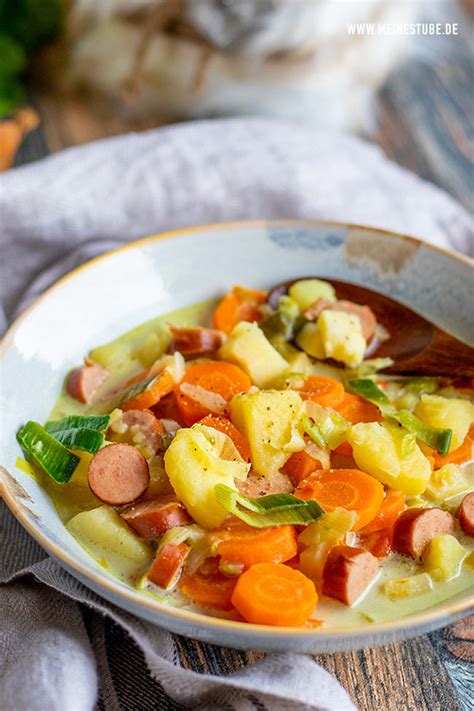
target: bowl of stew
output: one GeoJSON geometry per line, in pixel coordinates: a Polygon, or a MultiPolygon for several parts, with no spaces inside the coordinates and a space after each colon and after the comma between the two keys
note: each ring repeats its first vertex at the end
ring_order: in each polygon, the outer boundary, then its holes
{"type": "Polygon", "coordinates": [[[259,221],[206,226],[153,236],[97,258],[61,279],[15,321],[2,344],[2,494],[8,506],[31,535],[73,576],[111,602],[169,630],[214,643],[261,650],[334,651],[390,642],[427,632],[467,614],[472,607],[474,584],[474,393],[472,380],[447,373],[390,374],[390,353],[378,358],[377,347],[391,336],[369,304],[342,298],[335,283],[358,284],[401,302],[464,342],[472,342],[473,323],[469,300],[473,267],[469,260],[411,238],[371,228],[333,223],[290,221],[259,221]]]}

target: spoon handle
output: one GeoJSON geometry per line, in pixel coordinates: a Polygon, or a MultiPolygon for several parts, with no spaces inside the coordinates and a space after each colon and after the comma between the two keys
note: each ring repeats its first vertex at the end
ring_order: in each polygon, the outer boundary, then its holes
{"type": "Polygon", "coordinates": [[[384,372],[396,374],[415,374],[442,375],[454,377],[474,378],[474,348],[452,336],[437,327],[433,327],[433,336],[429,343],[420,351],[413,356],[397,358],[396,362],[384,372]]]}

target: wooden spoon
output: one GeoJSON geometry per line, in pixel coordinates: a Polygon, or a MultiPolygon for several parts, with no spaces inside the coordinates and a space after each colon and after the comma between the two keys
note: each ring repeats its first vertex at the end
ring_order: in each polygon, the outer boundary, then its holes
{"type": "MultiPolygon", "coordinates": [[[[388,339],[378,344],[370,354],[371,358],[388,356],[395,362],[391,367],[384,369],[384,373],[401,374],[419,374],[474,378],[474,349],[467,344],[449,334],[407,307],[387,296],[361,286],[324,277],[323,279],[333,285],[338,299],[351,301],[358,304],[370,306],[376,316],[377,320],[386,330],[389,335],[388,339]]],[[[277,308],[279,299],[298,278],[275,286],[270,292],[267,300],[273,308],[277,308]]]]}

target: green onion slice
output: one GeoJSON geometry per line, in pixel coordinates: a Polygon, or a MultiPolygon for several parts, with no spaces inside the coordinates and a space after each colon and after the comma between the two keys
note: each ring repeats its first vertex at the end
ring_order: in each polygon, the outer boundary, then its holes
{"type": "Polygon", "coordinates": [[[35,422],[29,421],[21,428],[17,434],[17,439],[27,459],[37,465],[50,476],[56,482],[62,484],[67,483],[73,474],[80,460],[78,456],[68,451],[66,447],[45,430],[41,425],[35,422]]]}
{"type": "Polygon", "coordinates": [[[387,395],[378,387],[374,381],[369,378],[361,379],[350,380],[348,383],[350,387],[354,392],[375,405],[378,406],[382,413],[394,412],[393,406],[387,395]]]}
{"type": "Polygon", "coordinates": [[[95,454],[103,445],[105,438],[103,433],[92,429],[72,429],[58,431],[51,433],[55,439],[69,449],[80,450],[95,454]]]}
{"type": "Polygon", "coordinates": [[[336,413],[331,413],[320,407],[317,415],[311,413],[311,418],[305,414],[302,421],[304,430],[317,446],[323,449],[335,450],[345,439],[349,424],[344,418],[336,413]]]}
{"type": "Polygon", "coordinates": [[[45,430],[65,446],[70,449],[80,450],[92,453],[96,453],[104,443],[104,433],[110,420],[110,415],[102,415],[100,416],[70,416],[57,421],[50,421],[46,423],[45,430]]]}
{"type": "Polygon", "coordinates": [[[303,501],[289,494],[275,494],[252,499],[242,496],[238,492],[223,484],[217,484],[214,488],[215,498],[228,512],[233,514],[252,527],[261,528],[290,524],[300,524],[304,525],[315,522],[325,512],[315,500],[303,501]]]}
{"type": "Polygon", "coordinates": [[[110,415],[96,415],[86,416],[72,415],[58,420],[46,422],[45,427],[46,431],[51,434],[60,431],[66,431],[72,429],[86,429],[100,431],[98,432],[105,431],[108,426],[110,419],[110,415]]]}
{"type": "Polygon", "coordinates": [[[433,449],[444,455],[448,454],[453,434],[451,429],[443,429],[430,426],[423,422],[408,410],[402,410],[392,415],[388,415],[387,418],[397,421],[401,425],[408,431],[413,434],[421,441],[433,449]]]}
{"type": "Polygon", "coordinates": [[[398,423],[402,426],[409,432],[415,434],[418,439],[433,449],[437,450],[440,454],[445,455],[449,452],[449,449],[452,438],[452,429],[447,429],[435,428],[423,422],[408,410],[404,410],[396,411],[386,394],[370,379],[350,380],[349,385],[353,391],[378,407],[387,419],[398,423]]]}
{"type": "Polygon", "coordinates": [[[319,426],[314,423],[307,415],[303,415],[302,422],[304,430],[313,441],[316,445],[322,449],[326,449],[327,445],[319,426]]]}

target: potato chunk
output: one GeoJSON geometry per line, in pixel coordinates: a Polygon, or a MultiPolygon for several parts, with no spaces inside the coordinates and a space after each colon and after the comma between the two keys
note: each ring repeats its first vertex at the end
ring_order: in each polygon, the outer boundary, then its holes
{"type": "Polygon", "coordinates": [[[296,340],[297,345],[304,351],[311,356],[320,360],[324,360],[326,357],[326,353],[324,347],[320,329],[317,323],[306,323],[297,335],[296,340]]]}
{"type": "Polygon", "coordinates": [[[429,574],[425,572],[403,578],[390,580],[385,583],[383,587],[383,591],[386,596],[393,600],[421,595],[430,591],[433,587],[433,582],[429,574]]]}
{"type": "Polygon", "coordinates": [[[149,563],[152,557],[151,550],[147,544],[132,532],[130,528],[115,510],[105,505],[88,511],[83,511],[75,515],[68,523],[66,527],[69,531],[96,560],[116,574],[127,577],[140,574],[149,563]]]}
{"type": "Polygon", "coordinates": [[[304,311],[319,299],[322,298],[332,301],[336,299],[335,289],[330,283],[317,279],[304,279],[296,282],[290,286],[288,292],[290,297],[296,301],[301,311],[304,311]]]}
{"type": "Polygon", "coordinates": [[[299,374],[308,376],[314,374],[314,365],[306,353],[300,351],[296,351],[285,357],[287,364],[288,373],[299,374]]]}
{"type": "Polygon", "coordinates": [[[461,446],[469,430],[470,426],[474,421],[474,405],[467,400],[456,398],[448,398],[436,395],[423,394],[420,400],[415,407],[414,414],[421,420],[432,427],[452,429],[453,434],[450,447],[450,451],[454,450],[461,446]]]}
{"type": "Polygon", "coordinates": [[[184,505],[190,515],[204,528],[214,528],[220,525],[227,516],[227,511],[216,501],[213,487],[220,482],[236,490],[235,479],[242,480],[246,479],[250,465],[244,462],[228,437],[214,429],[197,424],[190,428],[184,428],[179,430],[167,450],[164,457],[165,469],[177,497],[184,505]]]}
{"type": "Polygon", "coordinates": [[[443,501],[459,494],[469,489],[469,482],[466,477],[463,468],[456,464],[447,464],[439,469],[434,471],[426,488],[425,495],[435,501],[443,501]]]}
{"type": "Polygon", "coordinates": [[[321,335],[322,342],[326,358],[332,358],[342,363],[351,368],[357,367],[363,360],[366,348],[366,342],[362,334],[361,320],[356,316],[342,311],[335,311],[325,310],[320,315],[317,322],[321,335]]]}
{"type": "Polygon", "coordinates": [[[269,390],[248,394],[235,395],[231,402],[231,418],[233,423],[247,439],[250,446],[252,464],[257,473],[263,476],[271,476],[276,474],[293,452],[300,451],[305,447],[304,443],[301,422],[303,404],[299,394],[291,390],[282,391],[269,390]]]}
{"type": "Polygon", "coordinates": [[[434,578],[440,580],[449,580],[458,575],[462,563],[468,552],[458,541],[453,535],[446,534],[437,536],[433,538],[424,557],[424,562],[427,569],[434,578]]]}
{"type": "Polygon", "coordinates": [[[360,423],[350,428],[348,435],[348,440],[353,448],[353,456],[359,467],[364,471],[388,486],[402,492],[411,497],[421,494],[425,489],[431,475],[431,468],[429,462],[417,444],[415,435],[408,433],[401,427],[373,422],[371,423],[360,423]]]}
{"type": "Polygon", "coordinates": [[[386,485],[395,487],[396,481],[400,474],[401,465],[393,438],[387,427],[377,422],[370,423],[360,423],[351,427],[348,432],[348,440],[352,446],[354,458],[361,469],[370,474],[386,485]]]}
{"type": "Polygon", "coordinates": [[[224,345],[219,351],[219,357],[224,360],[238,365],[248,374],[254,384],[262,388],[267,386],[273,381],[279,377],[287,370],[288,366],[286,361],[267,339],[261,329],[255,323],[239,322],[234,328],[224,345]]]}

